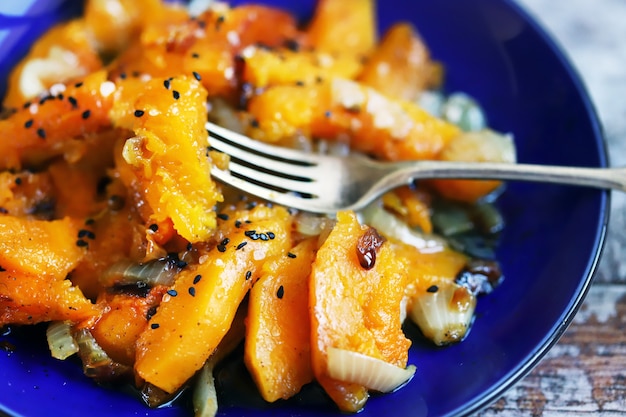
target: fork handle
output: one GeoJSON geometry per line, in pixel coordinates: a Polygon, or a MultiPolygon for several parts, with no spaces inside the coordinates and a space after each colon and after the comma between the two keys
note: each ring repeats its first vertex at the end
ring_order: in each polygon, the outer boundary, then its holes
{"type": "Polygon", "coordinates": [[[554,183],[626,191],[626,167],[610,168],[593,168],[547,165],[480,162],[424,161],[416,162],[401,162],[394,173],[389,176],[389,186],[393,187],[398,185],[405,184],[415,179],[480,179],[503,180],[515,180],[554,183]]]}

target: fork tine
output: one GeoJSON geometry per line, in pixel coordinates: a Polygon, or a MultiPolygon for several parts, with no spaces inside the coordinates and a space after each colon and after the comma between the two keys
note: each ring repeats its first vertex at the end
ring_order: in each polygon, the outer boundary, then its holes
{"type": "Polygon", "coordinates": [[[298,177],[289,178],[285,177],[283,173],[276,173],[272,170],[262,171],[231,161],[229,164],[229,169],[232,175],[262,184],[266,184],[268,188],[272,188],[278,190],[283,190],[286,192],[293,192],[315,196],[319,189],[319,185],[314,179],[308,178],[296,178],[298,177]]]}
{"type": "MultiPolygon", "coordinates": [[[[249,181],[248,179],[243,179],[236,176],[233,176],[231,172],[225,171],[213,166],[211,172],[213,176],[224,183],[228,184],[240,190],[263,199],[288,207],[303,210],[310,210],[318,206],[316,197],[311,196],[305,196],[287,193],[268,188],[263,185],[259,185],[249,181]]],[[[325,212],[330,211],[321,207],[317,212],[325,212]]]]}
{"type": "MultiPolygon", "coordinates": [[[[316,165],[318,162],[318,157],[312,154],[308,154],[295,150],[266,144],[235,132],[231,131],[208,121],[205,125],[212,139],[211,146],[215,143],[215,148],[222,147],[228,145],[230,149],[242,149],[246,152],[244,160],[249,157],[249,153],[261,156],[269,159],[273,161],[280,161],[291,162],[291,166],[305,166],[316,165]]],[[[232,155],[229,151],[224,153],[232,155]]]]}

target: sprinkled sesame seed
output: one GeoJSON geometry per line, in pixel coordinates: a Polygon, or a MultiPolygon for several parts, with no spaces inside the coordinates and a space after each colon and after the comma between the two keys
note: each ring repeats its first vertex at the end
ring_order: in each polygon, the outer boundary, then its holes
{"type": "Polygon", "coordinates": [[[263,241],[267,241],[269,240],[269,236],[265,233],[262,233],[257,236],[263,241]]]}
{"type": "Polygon", "coordinates": [[[245,241],[241,242],[236,248],[238,250],[242,249],[244,247],[247,245],[247,242],[245,241]]]}
{"type": "Polygon", "coordinates": [[[258,128],[260,125],[258,119],[254,118],[250,120],[250,126],[254,128],[258,128]]]}
{"type": "Polygon", "coordinates": [[[188,290],[189,294],[193,297],[195,297],[196,291],[195,287],[189,287],[188,290]]]}
{"type": "Polygon", "coordinates": [[[176,101],[177,100],[180,98],[180,93],[178,91],[174,90],[173,93],[173,97],[176,101]]]}
{"type": "Polygon", "coordinates": [[[24,123],[24,127],[27,128],[29,128],[33,126],[34,120],[32,119],[30,119],[24,123]]]}
{"type": "Polygon", "coordinates": [[[159,227],[157,224],[151,224],[150,223],[149,228],[152,232],[154,232],[158,231],[159,227]]]}
{"type": "Polygon", "coordinates": [[[71,107],[76,108],[78,103],[76,98],[71,96],[68,97],[68,102],[73,106],[71,107]]]}
{"type": "Polygon", "coordinates": [[[218,215],[217,213],[217,217],[222,220],[227,221],[229,218],[228,214],[223,213],[219,213],[218,215]]]}
{"type": "Polygon", "coordinates": [[[86,247],[88,246],[88,242],[82,239],[78,239],[76,242],[76,246],[81,247],[86,247]]]}
{"type": "Polygon", "coordinates": [[[196,59],[200,57],[200,55],[199,54],[194,52],[194,54],[193,52],[192,55],[191,54],[192,58],[196,59]]]}
{"type": "Polygon", "coordinates": [[[198,81],[201,81],[201,76],[198,72],[194,71],[193,70],[193,74],[194,78],[198,81]]]}
{"type": "Polygon", "coordinates": [[[151,329],[157,329],[161,326],[157,323],[152,323],[151,325],[151,329]]]}
{"type": "Polygon", "coordinates": [[[268,232],[267,235],[270,239],[274,239],[275,238],[275,234],[272,232],[268,232]]]}
{"type": "Polygon", "coordinates": [[[82,114],[82,116],[81,114],[82,119],[88,119],[90,117],[91,113],[91,111],[89,110],[85,110],[82,114]]]}
{"type": "Polygon", "coordinates": [[[80,239],[84,238],[93,239],[91,240],[95,239],[95,233],[92,231],[84,229],[80,229],[78,233],[78,238],[80,239]]]}
{"type": "Polygon", "coordinates": [[[172,289],[171,289],[167,291],[167,294],[173,297],[176,297],[178,294],[176,290],[172,289]]]}
{"type": "Polygon", "coordinates": [[[195,276],[193,282],[194,285],[199,283],[202,278],[202,275],[199,274],[195,276]]]}
{"type": "Polygon", "coordinates": [[[217,245],[217,250],[222,253],[226,251],[226,247],[220,244],[221,245],[217,245]]]}
{"type": "Polygon", "coordinates": [[[281,285],[278,289],[276,294],[277,296],[277,298],[282,299],[284,295],[284,287],[281,285]]]}
{"type": "Polygon", "coordinates": [[[250,279],[252,275],[252,272],[248,270],[245,275],[245,279],[247,280],[251,280],[250,279]]]}
{"type": "Polygon", "coordinates": [[[223,246],[229,245],[227,244],[230,243],[230,239],[228,238],[224,238],[221,243],[222,247],[223,246]]]}
{"type": "Polygon", "coordinates": [[[170,87],[171,83],[169,79],[165,79],[167,80],[164,80],[163,84],[166,89],[170,89],[170,87]]]}
{"type": "Polygon", "coordinates": [[[242,223],[241,222],[240,220],[236,220],[235,222],[235,226],[236,228],[240,228],[242,223]]]}
{"type": "Polygon", "coordinates": [[[85,225],[93,225],[95,222],[96,221],[92,218],[89,218],[85,220],[85,225]]]}
{"type": "Polygon", "coordinates": [[[16,185],[21,185],[22,183],[22,178],[18,177],[14,179],[14,181],[16,185]]]}
{"type": "Polygon", "coordinates": [[[432,286],[428,287],[427,292],[432,293],[436,293],[438,290],[438,286],[436,285],[430,285],[432,286]]]}
{"type": "Polygon", "coordinates": [[[287,255],[289,258],[296,258],[296,254],[292,253],[293,252],[288,252],[287,255]]]}
{"type": "Polygon", "coordinates": [[[145,112],[142,110],[135,110],[134,112],[134,116],[137,117],[141,117],[143,116],[145,112]]]}
{"type": "Polygon", "coordinates": [[[42,139],[46,139],[46,133],[44,129],[42,128],[38,128],[37,131],[36,130],[38,136],[42,139]]]}
{"type": "Polygon", "coordinates": [[[79,88],[83,86],[83,82],[79,82],[74,85],[76,86],[74,87],[79,88]]]}

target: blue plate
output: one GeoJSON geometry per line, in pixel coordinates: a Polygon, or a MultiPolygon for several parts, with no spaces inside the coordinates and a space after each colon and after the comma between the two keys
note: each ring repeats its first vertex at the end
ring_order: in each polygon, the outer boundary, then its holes
{"type": "MultiPolygon", "coordinates": [[[[601,251],[608,218],[609,193],[596,190],[529,183],[510,183],[499,203],[508,222],[498,252],[506,278],[496,292],[479,300],[477,318],[468,339],[457,345],[439,349],[418,341],[411,348],[409,361],[419,367],[411,383],[394,393],[371,398],[360,417],[387,415],[392,409],[395,416],[446,416],[471,414],[492,402],[532,369],[567,327],[587,291],[601,251]]],[[[467,91],[484,105],[492,128],[515,134],[520,161],[529,163],[564,164],[595,167],[608,165],[599,123],[589,99],[571,65],[543,30],[511,0],[455,0],[421,1],[388,0],[381,3],[379,13],[381,31],[399,19],[410,19],[419,29],[435,56],[446,65],[446,87],[451,91],[467,91]]],[[[53,409],[66,416],[191,416],[191,409],[180,406],[150,411],[128,392],[99,387],[82,375],[79,363],[73,360],[62,362],[50,359],[41,327],[0,338],[16,346],[13,352],[0,351],[0,410],[13,416],[48,416],[53,409]]],[[[29,1],[20,1],[20,9],[30,17],[0,15],[0,79],[6,78],[7,71],[25,52],[29,43],[53,22],[79,12],[76,2],[29,1]]],[[[330,404],[316,400],[318,394],[311,387],[300,400],[262,408],[253,401],[223,398],[220,416],[341,416],[330,404]]],[[[310,15],[315,1],[267,1],[294,11],[302,20],[310,15]]]]}

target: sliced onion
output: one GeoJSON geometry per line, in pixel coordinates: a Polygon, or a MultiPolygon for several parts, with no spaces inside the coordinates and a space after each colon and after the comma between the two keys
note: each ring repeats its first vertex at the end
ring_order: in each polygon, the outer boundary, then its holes
{"type": "Polygon", "coordinates": [[[100,283],[106,287],[111,287],[115,285],[131,285],[141,283],[151,286],[160,285],[164,285],[168,286],[172,284],[179,269],[171,262],[166,259],[159,259],[143,263],[138,263],[127,260],[123,260],[115,263],[108,268],[100,277],[100,283]]]}
{"type": "Polygon", "coordinates": [[[107,382],[115,380],[129,373],[133,368],[119,363],[112,360],[106,352],[98,343],[94,337],[88,329],[80,329],[74,336],[78,345],[79,349],[78,353],[83,364],[83,371],[85,375],[99,382],[107,382]]]}
{"type": "Polygon", "coordinates": [[[327,351],[329,377],[341,381],[358,384],[375,391],[386,393],[394,390],[409,381],[415,372],[416,366],[410,365],[406,368],[401,368],[379,359],[356,352],[351,351],[344,349],[329,347],[327,351]]]}
{"type": "Polygon", "coordinates": [[[417,295],[413,300],[410,316],[413,322],[418,325],[425,337],[431,340],[437,345],[444,345],[460,341],[466,336],[473,320],[476,303],[476,297],[466,288],[451,281],[442,281],[425,292],[417,295]]]}
{"type": "Polygon", "coordinates": [[[415,247],[425,252],[434,252],[442,250],[447,245],[444,239],[437,236],[427,235],[418,232],[392,214],[387,211],[379,204],[372,204],[365,209],[361,213],[364,223],[374,227],[380,233],[389,238],[394,239],[415,247]]]}
{"type": "Polygon", "coordinates": [[[69,357],[78,352],[79,348],[72,335],[72,330],[70,322],[59,321],[54,322],[50,322],[46,330],[46,335],[48,344],[52,357],[57,359],[64,360],[69,357]]]}
{"type": "Polygon", "coordinates": [[[213,376],[213,365],[211,361],[207,361],[200,371],[197,378],[194,388],[192,399],[195,417],[213,417],[217,414],[218,406],[214,377],[213,376]]]}

